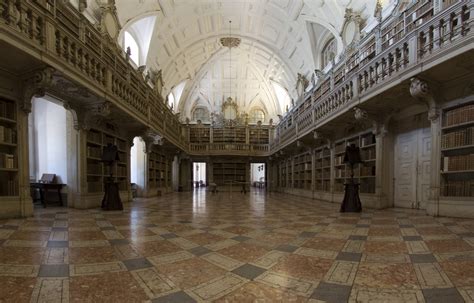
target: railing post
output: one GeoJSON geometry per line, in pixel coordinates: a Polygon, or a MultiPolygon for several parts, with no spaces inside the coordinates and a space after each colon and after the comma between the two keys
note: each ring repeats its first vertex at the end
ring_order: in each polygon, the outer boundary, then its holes
{"type": "Polygon", "coordinates": [[[46,20],[45,23],[45,44],[47,52],[51,53],[52,54],[56,54],[56,30],[55,25],[54,25],[49,21],[51,20],[46,20]]]}
{"type": "Polygon", "coordinates": [[[418,53],[418,32],[414,32],[408,41],[408,51],[409,49],[408,55],[408,59],[409,65],[412,65],[417,63],[418,53]]]}
{"type": "Polygon", "coordinates": [[[433,11],[434,15],[435,15],[441,11],[442,9],[442,2],[444,1],[440,0],[433,0],[433,11]]]}

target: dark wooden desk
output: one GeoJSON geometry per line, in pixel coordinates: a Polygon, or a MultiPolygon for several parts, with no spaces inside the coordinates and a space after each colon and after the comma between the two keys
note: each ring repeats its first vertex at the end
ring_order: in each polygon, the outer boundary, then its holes
{"type": "MultiPolygon", "coordinates": [[[[44,208],[45,207],[46,209],[45,193],[49,191],[56,191],[58,195],[60,205],[63,206],[63,204],[61,194],[61,190],[64,185],[65,187],[65,184],[45,183],[30,183],[30,188],[33,189],[38,189],[40,193],[40,200],[44,208]]],[[[35,197],[33,197],[33,202],[34,202],[39,199],[35,199],[35,197]]]]}

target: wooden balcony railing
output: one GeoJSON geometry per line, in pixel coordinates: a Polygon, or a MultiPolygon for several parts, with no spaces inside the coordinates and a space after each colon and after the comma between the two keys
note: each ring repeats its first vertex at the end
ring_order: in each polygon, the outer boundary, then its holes
{"type": "Polygon", "coordinates": [[[28,1],[4,0],[0,3],[0,36],[8,36],[8,40],[26,47],[32,55],[89,89],[97,95],[105,98],[182,149],[191,153],[216,153],[242,154],[251,153],[270,154],[314,130],[334,117],[340,112],[348,109],[363,101],[375,92],[383,90],[384,84],[394,79],[402,79],[413,66],[443,55],[456,48],[462,40],[474,38],[474,1],[462,1],[444,0],[440,8],[433,7],[433,1],[418,1],[399,16],[387,19],[359,42],[357,50],[340,60],[312,91],[303,97],[301,102],[285,116],[268,136],[268,142],[257,144],[246,139],[245,143],[217,143],[207,138],[208,142],[194,142],[189,139],[189,129],[180,123],[177,116],[166,106],[162,97],[127,60],[123,51],[114,43],[109,43],[98,29],[68,3],[52,0],[34,0],[28,1]]]}

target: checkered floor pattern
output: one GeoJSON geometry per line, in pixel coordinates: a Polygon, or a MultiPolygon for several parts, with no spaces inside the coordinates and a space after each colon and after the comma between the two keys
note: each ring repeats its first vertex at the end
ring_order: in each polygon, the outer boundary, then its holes
{"type": "Polygon", "coordinates": [[[427,216],[421,211],[400,209],[366,210],[359,214],[340,214],[336,205],[288,195],[253,192],[249,194],[229,193],[208,194],[204,190],[191,193],[176,193],[157,198],[137,199],[122,212],[104,212],[100,210],[79,210],[63,208],[37,209],[33,218],[0,220],[0,302],[281,302],[474,302],[474,220],[427,216]]]}

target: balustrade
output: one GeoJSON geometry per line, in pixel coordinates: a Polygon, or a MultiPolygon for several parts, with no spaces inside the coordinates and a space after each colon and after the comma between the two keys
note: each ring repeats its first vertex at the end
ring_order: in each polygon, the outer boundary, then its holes
{"type": "MultiPolygon", "coordinates": [[[[442,49],[446,50],[453,45],[455,41],[472,34],[474,5],[473,1],[462,1],[444,0],[441,6],[442,11],[436,13],[432,1],[418,1],[399,16],[386,19],[370,33],[361,39],[357,48],[345,58],[333,66],[332,69],[308,95],[279,122],[276,131],[277,135],[270,145],[216,143],[188,144],[190,151],[232,151],[245,152],[251,151],[264,152],[276,151],[284,145],[309,132],[338,112],[353,105],[391,79],[398,78],[410,67],[422,62],[442,49]]],[[[11,36],[37,51],[43,57],[49,56],[50,62],[58,61],[58,71],[82,77],[84,85],[102,93],[113,103],[126,110],[144,123],[155,129],[179,145],[184,146],[182,127],[178,119],[164,103],[162,98],[145,80],[143,74],[137,71],[127,60],[124,52],[112,43],[81,14],[63,1],[45,0],[23,1],[5,0],[0,2],[0,23],[2,34],[10,32],[11,36]]]]}

